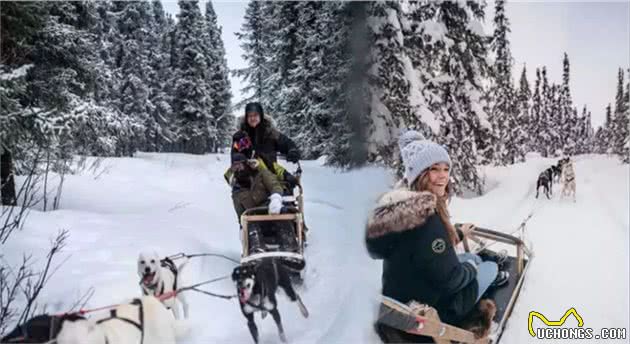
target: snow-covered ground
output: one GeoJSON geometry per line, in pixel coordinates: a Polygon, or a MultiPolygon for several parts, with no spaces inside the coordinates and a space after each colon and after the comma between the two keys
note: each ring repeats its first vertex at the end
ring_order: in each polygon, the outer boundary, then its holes
{"type": "MultiPolygon", "coordinates": [[[[54,276],[42,297],[52,312],[63,311],[83,293],[93,286],[95,292],[88,306],[108,305],[139,295],[136,259],[140,250],[156,248],[161,254],[218,252],[237,259],[241,253],[237,225],[228,187],[221,175],[230,162],[227,155],[139,154],[134,158],[105,159],[100,173],[69,176],[66,180],[60,209],[56,211],[32,211],[22,232],[14,234],[4,259],[17,260],[25,250],[41,256],[51,237],[62,227],[71,231],[64,257],[68,259],[54,276]]],[[[527,327],[527,314],[534,309],[555,321],[570,307],[575,307],[588,327],[628,327],[629,168],[613,158],[592,155],[576,157],[577,201],[559,200],[560,186],[554,186],[554,199],[534,198],[537,174],[555,161],[532,156],[527,162],[508,167],[484,169],[490,189],[483,197],[452,200],[451,212],[456,222],[469,222],[510,233],[533,210],[533,215],[525,231],[535,253],[524,288],[503,338],[504,343],[532,343],[527,327]]],[[[282,295],[280,308],[288,339],[292,343],[323,343],[378,342],[372,330],[380,286],[381,263],[368,258],[364,245],[363,234],[367,213],[377,196],[392,186],[392,175],[383,169],[374,167],[347,172],[336,171],[315,161],[303,162],[306,220],[311,232],[307,256],[308,271],[305,284],[299,290],[311,314],[308,319],[303,319],[297,307],[282,295]]],[[[252,343],[236,300],[224,300],[193,293],[188,295],[191,305],[191,332],[188,343],[252,343]]],[[[230,274],[234,264],[222,258],[194,258],[184,271],[184,285],[230,274]]],[[[278,343],[276,328],[270,316],[261,321],[257,316],[262,343],[278,343]]],[[[206,288],[216,293],[233,294],[234,288],[229,278],[206,288]]],[[[572,317],[566,325],[576,324],[572,317]]]]}

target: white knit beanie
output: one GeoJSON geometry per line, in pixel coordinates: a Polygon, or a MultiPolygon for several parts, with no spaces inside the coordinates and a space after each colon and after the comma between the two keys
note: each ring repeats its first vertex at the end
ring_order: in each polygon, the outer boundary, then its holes
{"type": "Polygon", "coordinates": [[[407,181],[409,187],[423,172],[434,164],[443,162],[451,166],[451,161],[447,151],[443,146],[425,139],[419,132],[411,130],[402,134],[399,138],[399,145],[403,162],[405,168],[404,172],[404,176],[407,181]]]}

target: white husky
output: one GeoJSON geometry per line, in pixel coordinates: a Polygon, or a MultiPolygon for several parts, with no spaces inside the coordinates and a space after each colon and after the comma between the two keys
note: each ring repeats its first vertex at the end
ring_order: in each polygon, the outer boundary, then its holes
{"type": "MultiPolygon", "coordinates": [[[[181,276],[181,270],[187,264],[189,259],[185,257],[180,258],[183,262],[177,267],[173,261],[167,258],[160,259],[159,255],[155,252],[144,252],[139,255],[137,264],[138,274],[141,279],[140,284],[143,295],[152,295],[158,297],[163,294],[170,292],[181,286],[179,280],[181,276]]],[[[176,319],[181,319],[177,301],[182,304],[184,316],[184,318],[188,318],[188,314],[189,306],[183,293],[178,293],[176,297],[163,301],[164,305],[172,311],[176,319]]]]}
{"type": "Polygon", "coordinates": [[[188,330],[187,325],[181,320],[176,320],[158,299],[152,296],[145,296],[130,303],[120,305],[110,311],[108,316],[87,319],[83,318],[67,319],[62,322],[61,329],[56,339],[58,344],[150,344],[154,343],[165,344],[175,344],[177,339],[182,338],[188,330]]]}

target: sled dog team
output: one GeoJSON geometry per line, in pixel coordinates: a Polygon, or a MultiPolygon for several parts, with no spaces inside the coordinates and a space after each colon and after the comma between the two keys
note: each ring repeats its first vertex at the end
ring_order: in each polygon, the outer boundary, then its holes
{"type": "Polygon", "coordinates": [[[569,157],[559,160],[557,164],[551,166],[542,172],[538,177],[536,185],[536,194],[535,198],[538,198],[541,187],[542,188],[545,196],[550,200],[553,195],[553,182],[561,182],[562,184],[561,198],[570,197],[576,203],[576,187],[575,172],[572,160],[569,157]]]}

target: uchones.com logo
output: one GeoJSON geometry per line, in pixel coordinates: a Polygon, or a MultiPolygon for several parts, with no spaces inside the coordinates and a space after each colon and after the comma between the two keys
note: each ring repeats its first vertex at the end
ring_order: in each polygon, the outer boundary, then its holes
{"type": "Polygon", "coordinates": [[[626,328],[602,328],[596,331],[592,328],[584,327],[584,322],[582,318],[575,308],[569,308],[558,321],[550,321],[541,313],[534,311],[530,312],[528,318],[528,329],[531,336],[540,339],[626,339],[626,328]],[[578,327],[573,328],[569,327],[562,327],[570,316],[576,317],[578,327]],[[534,318],[538,318],[545,325],[534,329],[533,323],[534,318]]]}

